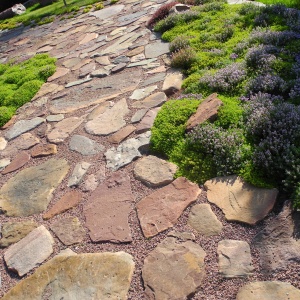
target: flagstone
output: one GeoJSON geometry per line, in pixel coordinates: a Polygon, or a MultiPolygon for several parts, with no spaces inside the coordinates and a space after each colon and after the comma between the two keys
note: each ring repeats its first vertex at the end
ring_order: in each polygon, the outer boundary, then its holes
{"type": "Polygon", "coordinates": [[[19,169],[25,165],[30,159],[30,155],[27,152],[23,151],[17,154],[17,155],[11,162],[2,172],[3,175],[13,172],[19,169]]]}
{"type": "Polygon", "coordinates": [[[73,67],[72,68],[72,69],[70,70],[75,71],[90,63],[92,60],[88,58],[89,59],[85,59],[80,62],[73,67]]]}
{"type": "Polygon", "coordinates": [[[52,83],[44,83],[40,89],[37,93],[33,98],[32,101],[33,101],[48,94],[53,94],[58,92],[64,89],[64,87],[60,85],[52,83]]]}
{"type": "Polygon", "coordinates": [[[148,65],[148,64],[153,62],[157,60],[157,58],[152,58],[150,59],[144,60],[132,63],[131,62],[128,66],[127,64],[127,68],[135,67],[137,66],[141,66],[148,65]]]}
{"type": "Polygon", "coordinates": [[[95,61],[100,64],[102,65],[106,65],[105,66],[110,64],[109,57],[107,56],[103,56],[96,58],[96,59],[95,61]]]}
{"type": "Polygon", "coordinates": [[[125,69],[126,65],[126,63],[120,63],[118,64],[111,69],[112,74],[113,73],[116,73],[121,71],[125,69]]]}
{"type": "Polygon", "coordinates": [[[157,89],[159,87],[156,85],[152,86],[150,86],[142,89],[138,89],[134,91],[132,95],[131,94],[130,99],[135,100],[140,100],[150,95],[153,91],[157,89]]]}
{"type": "Polygon", "coordinates": [[[108,7],[101,10],[100,10],[93,12],[90,13],[91,16],[94,16],[101,20],[104,20],[110,18],[115,15],[122,11],[123,10],[125,6],[123,5],[115,5],[108,7]]]}
{"type": "Polygon", "coordinates": [[[136,128],[134,126],[130,125],[124,127],[115,133],[110,136],[109,135],[108,141],[114,144],[119,144],[121,142],[132,133],[134,132],[136,128]]]}
{"type": "Polygon", "coordinates": [[[46,80],[49,82],[50,82],[63,76],[64,76],[70,72],[70,69],[66,68],[57,67],[56,70],[56,72],[46,80]]]}
{"type": "Polygon", "coordinates": [[[34,158],[39,157],[43,157],[56,154],[57,152],[57,146],[54,144],[48,144],[44,145],[37,145],[33,147],[30,151],[31,156],[34,158]]]}
{"type": "Polygon", "coordinates": [[[5,159],[7,158],[3,159],[0,159],[0,172],[2,170],[11,163],[10,159],[5,159]]]}
{"type": "Polygon", "coordinates": [[[75,151],[85,156],[91,155],[95,155],[103,151],[104,151],[105,147],[92,140],[85,136],[79,135],[73,135],[71,139],[70,140],[69,146],[70,150],[75,151]]]}
{"type": "Polygon", "coordinates": [[[156,74],[150,77],[143,82],[140,86],[142,87],[150,85],[158,82],[162,82],[164,79],[166,75],[164,72],[163,72],[156,74]]]}
{"type": "Polygon", "coordinates": [[[161,108],[162,107],[158,107],[148,111],[137,126],[136,129],[136,133],[142,133],[151,129],[154,123],[155,117],[156,119],[157,114],[161,108]]]}
{"type": "Polygon", "coordinates": [[[68,187],[77,186],[80,184],[83,179],[84,176],[88,170],[91,165],[90,163],[82,161],[76,164],[72,173],[68,181],[68,187]]]}
{"type": "Polygon", "coordinates": [[[75,57],[68,59],[63,62],[63,66],[66,68],[73,68],[73,67],[81,62],[81,59],[78,57],[75,57]]]}
{"type": "Polygon", "coordinates": [[[58,122],[63,120],[64,119],[64,115],[62,114],[56,114],[54,115],[48,115],[46,118],[47,122],[58,122]]]}
{"type": "Polygon", "coordinates": [[[131,123],[136,123],[140,121],[144,116],[148,110],[149,109],[141,109],[137,111],[136,112],[132,117],[131,119],[131,123]]]}
{"type": "Polygon", "coordinates": [[[102,68],[95,70],[90,73],[90,74],[91,77],[95,77],[102,78],[107,76],[110,75],[110,71],[103,69],[105,68],[102,68]]]}
{"type": "Polygon", "coordinates": [[[163,41],[159,41],[154,43],[148,44],[145,47],[145,55],[147,59],[154,58],[156,58],[164,54],[169,53],[169,43],[161,42],[163,41]]]}
{"type": "Polygon", "coordinates": [[[133,57],[140,54],[144,52],[144,46],[140,46],[138,47],[133,49],[126,53],[126,56],[129,57],[133,57]]]}
{"type": "Polygon", "coordinates": [[[162,105],[167,99],[166,94],[162,92],[158,92],[151,95],[143,100],[132,103],[132,107],[135,108],[145,108],[147,109],[162,105]]]}

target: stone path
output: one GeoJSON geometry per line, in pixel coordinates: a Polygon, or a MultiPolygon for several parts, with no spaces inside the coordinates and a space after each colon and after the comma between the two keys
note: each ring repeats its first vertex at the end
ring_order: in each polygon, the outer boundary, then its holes
{"type": "MultiPolygon", "coordinates": [[[[34,28],[23,28],[0,33],[0,62],[12,60],[21,61],[37,53],[47,53],[57,58],[57,70],[42,87],[33,100],[19,109],[17,115],[0,131],[0,202],[1,246],[0,282],[2,299],[133,299],[240,299],[300,299],[300,274],[299,213],[292,212],[288,201],[278,216],[272,211],[278,194],[276,189],[270,190],[254,188],[235,176],[208,180],[202,188],[183,177],[173,178],[178,166],[152,155],[149,151],[152,125],[161,105],[181,88],[183,75],[169,67],[169,47],[144,26],[146,21],[164,1],[151,1],[121,0],[115,5],[77,17],[34,28]]],[[[190,127],[217,116],[217,112],[222,103],[213,95],[200,105],[197,112],[189,121],[190,127]]]]}

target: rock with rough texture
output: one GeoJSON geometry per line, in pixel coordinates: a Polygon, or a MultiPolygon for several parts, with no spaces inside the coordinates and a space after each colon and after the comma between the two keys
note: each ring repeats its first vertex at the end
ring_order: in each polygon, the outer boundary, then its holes
{"type": "Polygon", "coordinates": [[[55,125],[53,130],[47,135],[47,138],[49,142],[57,144],[57,143],[61,143],[67,138],[68,138],[71,133],[84,121],[84,117],[69,117],[59,122],[55,125]]]}
{"type": "Polygon", "coordinates": [[[52,83],[44,83],[40,89],[37,93],[32,100],[33,101],[48,94],[51,94],[56,93],[64,89],[64,87],[60,85],[52,83]]]}
{"type": "Polygon", "coordinates": [[[37,116],[36,118],[28,120],[21,120],[16,122],[12,127],[12,128],[7,131],[5,135],[5,138],[9,141],[17,137],[22,134],[35,128],[39,125],[43,123],[46,120],[37,116]]]}
{"type": "Polygon", "coordinates": [[[219,109],[223,104],[221,100],[217,98],[217,94],[215,93],[208,97],[202,102],[199,105],[196,112],[191,116],[187,122],[187,130],[191,130],[192,129],[198,125],[208,121],[212,122],[213,121],[217,118],[218,111],[219,109]]]}
{"type": "Polygon", "coordinates": [[[99,69],[98,69],[91,72],[90,76],[93,77],[102,78],[107,76],[110,75],[110,71],[106,70],[103,68],[99,69]]]}
{"type": "Polygon", "coordinates": [[[178,243],[175,238],[168,237],[149,253],[144,262],[142,273],[147,299],[167,300],[182,299],[186,299],[200,288],[204,281],[205,275],[205,270],[204,259],[206,255],[205,251],[197,244],[191,241],[178,243]]]}
{"type": "Polygon", "coordinates": [[[79,162],[81,163],[77,163],[68,181],[68,187],[76,186],[79,185],[83,178],[85,174],[88,170],[91,165],[90,163],[86,162],[79,162]]]}
{"type": "Polygon", "coordinates": [[[58,255],[37,269],[34,274],[23,280],[14,287],[2,298],[3,300],[32,299],[34,300],[41,299],[50,294],[52,299],[76,300],[91,299],[111,300],[112,299],[126,300],[132,277],[134,270],[134,262],[132,256],[124,252],[119,252],[113,253],[106,252],[102,253],[85,253],[76,255],[65,253],[58,255]]]}
{"type": "Polygon", "coordinates": [[[67,68],[57,67],[56,72],[46,80],[49,82],[50,82],[54,80],[64,76],[70,72],[70,69],[67,68]]]}
{"type": "Polygon", "coordinates": [[[25,165],[30,159],[30,155],[27,152],[23,151],[24,152],[20,152],[12,161],[2,172],[3,175],[13,172],[19,169],[25,165]]]}
{"type": "Polygon", "coordinates": [[[83,191],[94,191],[100,183],[101,183],[105,180],[106,176],[106,170],[105,166],[102,165],[96,173],[97,174],[92,174],[88,175],[86,180],[82,186],[81,187],[83,191]]]}
{"type": "Polygon", "coordinates": [[[138,47],[137,47],[126,53],[127,58],[128,57],[132,57],[135,56],[144,52],[144,46],[140,46],[138,47]]]}
{"type": "Polygon", "coordinates": [[[54,241],[51,235],[47,229],[42,225],[35,229],[30,232],[27,236],[15,244],[9,247],[4,254],[4,259],[9,269],[13,271],[18,273],[19,276],[23,276],[31,270],[36,267],[44,261],[52,254],[54,241]]]}
{"type": "Polygon", "coordinates": [[[157,190],[140,201],[136,206],[139,220],[145,237],[151,237],[175,225],[175,224],[182,213],[191,203],[195,202],[201,191],[197,184],[192,183],[183,177],[179,177],[167,186],[157,190]]]}
{"type": "Polygon", "coordinates": [[[188,224],[196,230],[201,234],[207,236],[211,236],[220,234],[222,230],[223,226],[211,209],[210,205],[208,204],[198,204],[194,206],[193,206],[189,215],[188,224]]]}
{"type": "Polygon", "coordinates": [[[157,89],[157,87],[155,84],[154,86],[150,86],[142,89],[138,89],[134,91],[132,95],[131,94],[130,99],[135,100],[140,100],[150,95],[153,91],[157,89]]]}
{"type": "Polygon", "coordinates": [[[300,245],[299,236],[300,212],[293,212],[291,203],[286,202],[281,212],[260,232],[256,235],[253,241],[253,246],[260,252],[260,264],[263,272],[268,273],[272,273],[277,270],[286,269],[292,262],[300,263],[300,245]]]}
{"type": "Polygon", "coordinates": [[[170,232],[166,235],[170,237],[174,237],[178,240],[186,241],[190,240],[194,241],[195,239],[195,235],[193,233],[189,232],[184,232],[172,231],[170,232]]]}
{"type": "Polygon", "coordinates": [[[34,229],[39,225],[35,222],[31,220],[25,220],[27,221],[13,222],[9,222],[2,224],[1,232],[0,247],[7,247],[19,241],[32,231],[34,229]]]}
{"type": "Polygon", "coordinates": [[[278,189],[267,189],[255,187],[245,182],[239,176],[231,175],[233,176],[219,177],[206,181],[204,185],[207,191],[207,195],[208,201],[217,205],[223,212],[227,220],[232,221],[238,221],[252,225],[263,219],[272,209],[275,203],[278,193],[278,189]]]}
{"type": "Polygon", "coordinates": [[[99,153],[105,150],[104,146],[103,146],[92,140],[87,137],[80,135],[73,135],[70,141],[70,142],[69,146],[70,150],[75,151],[85,156],[98,154],[99,153]]]}
{"type": "Polygon", "coordinates": [[[137,126],[136,129],[136,133],[142,133],[147,131],[152,128],[155,119],[158,113],[161,108],[162,107],[157,107],[147,112],[141,121],[137,126]]]}
{"type": "Polygon", "coordinates": [[[218,249],[217,249],[219,264],[219,272],[223,277],[227,278],[231,278],[246,277],[252,274],[253,268],[251,260],[251,256],[249,244],[245,241],[231,240],[223,240],[218,243],[218,249]]]}
{"type": "Polygon", "coordinates": [[[116,73],[121,71],[125,69],[126,65],[126,63],[120,63],[118,64],[114,67],[111,69],[111,73],[116,73]]]}
{"type": "Polygon", "coordinates": [[[163,83],[162,91],[169,95],[173,94],[181,90],[182,83],[183,81],[183,77],[182,73],[178,72],[174,72],[172,73],[167,75],[163,83]]]}
{"type": "Polygon", "coordinates": [[[63,195],[47,212],[43,215],[43,219],[47,220],[70,209],[76,206],[81,202],[82,198],[82,196],[80,192],[76,190],[72,190],[63,195]]]}
{"type": "Polygon", "coordinates": [[[50,228],[64,245],[70,245],[82,242],[85,236],[85,231],[78,218],[76,217],[68,217],[66,218],[57,220],[56,222],[52,224],[50,228]]]}
{"type": "Polygon", "coordinates": [[[110,108],[106,109],[103,113],[96,118],[87,122],[85,126],[86,131],[91,134],[96,135],[108,135],[117,131],[123,127],[126,123],[124,118],[129,111],[126,100],[127,99],[123,98],[110,108]]]}
{"type": "Polygon", "coordinates": [[[43,157],[56,154],[57,152],[57,146],[54,144],[48,144],[44,145],[38,145],[32,148],[30,152],[32,157],[43,157]]]}
{"type": "Polygon", "coordinates": [[[83,79],[82,79],[74,81],[71,82],[66,85],[65,84],[65,88],[68,88],[83,84],[92,80],[92,78],[85,78],[83,79]]]}
{"type": "Polygon", "coordinates": [[[252,282],[240,288],[237,295],[236,300],[259,300],[257,299],[266,300],[296,300],[300,299],[300,290],[291,285],[290,283],[277,281],[262,281],[258,282],[252,282]]]}
{"type": "Polygon", "coordinates": [[[157,187],[165,185],[171,183],[174,175],[177,170],[177,166],[174,164],[158,158],[154,156],[149,155],[149,156],[139,159],[135,165],[134,170],[134,174],[135,178],[141,181],[148,186],[153,187],[157,187]]]}
{"type": "Polygon", "coordinates": [[[164,54],[169,53],[169,43],[165,43],[161,41],[159,41],[154,43],[148,44],[145,47],[145,55],[147,59],[152,58],[156,58],[164,54]]]}
{"type": "Polygon", "coordinates": [[[29,216],[44,211],[47,207],[52,197],[52,193],[65,177],[68,172],[69,168],[67,161],[62,159],[58,160],[54,159],[50,159],[39,165],[28,168],[21,171],[5,183],[0,190],[0,209],[8,216],[29,216]]]}
{"type": "Polygon", "coordinates": [[[119,144],[121,142],[132,133],[134,132],[136,128],[132,125],[127,125],[129,126],[124,127],[112,135],[108,138],[108,141],[114,144],[119,144]]]}
{"type": "Polygon", "coordinates": [[[90,236],[93,242],[107,241],[116,242],[131,242],[132,238],[128,221],[128,216],[132,208],[132,204],[134,200],[130,183],[130,177],[126,174],[119,171],[115,173],[99,186],[97,188],[92,194],[88,202],[84,206],[84,214],[86,221],[86,226],[89,230],[90,236]]]}
{"type": "Polygon", "coordinates": [[[113,147],[109,149],[105,152],[105,155],[107,163],[107,167],[115,171],[124,166],[130,163],[135,159],[142,156],[141,152],[143,148],[147,147],[149,146],[151,133],[149,131],[134,138],[128,139],[121,143],[117,148],[113,147]]]}
{"type": "Polygon", "coordinates": [[[141,101],[137,101],[132,104],[132,107],[137,108],[147,108],[147,109],[162,105],[167,99],[166,94],[162,92],[157,92],[159,93],[155,93],[146,98],[141,101]]]}

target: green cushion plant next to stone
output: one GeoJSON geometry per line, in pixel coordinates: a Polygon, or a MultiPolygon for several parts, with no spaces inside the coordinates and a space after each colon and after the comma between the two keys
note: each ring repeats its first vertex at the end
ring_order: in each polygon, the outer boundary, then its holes
{"type": "Polygon", "coordinates": [[[192,98],[168,101],[164,104],[155,121],[152,131],[152,149],[178,165],[177,176],[184,176],[200,184],[213,177],[236,174],[255,186],[268,188],[275,187],[284,192],[293,199],[294,207],[300,207],[300,69],[299,49],[300,45],[300,11],[280,4],[263,7],[259,7],[251,4],[229,5],[224,1],[205,0],[205,4],[192,7],[190,11],[179,14],[172,14],[154,24],[154,30],[162,33],[162,39],[170,43],[173,66],[180,67],[186,76],[183,86],[184,92],[194,95],[202,95],[203,99],[216,92],[223,104],[218,110],[216,119],[203,122],[187,132],[186,123],[191,115],[196,111],[199,101],[192,98]]]}
{"type": "Polygon", "coordinates": [[[38,91],[44,82],[46,82],[49,77],[54,74],[56,67],[55,65],[56,59],[51,57],[47,54],[38,54],[33,57],[20,63],[15,63],[12,61],[5,64],[0,64],[0,127],[4,125],[14,114],[18,108],[31,100],[38,91]]]}

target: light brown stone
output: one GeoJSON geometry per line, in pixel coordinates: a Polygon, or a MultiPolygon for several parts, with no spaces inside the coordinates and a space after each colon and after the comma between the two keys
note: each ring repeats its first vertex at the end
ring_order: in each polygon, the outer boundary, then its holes
{"type": "Polygon", "coordinates": [[[110,61],[108,56],[102,56],[100,57],[99,57],[95,59],[97,63],[98,63],[105,66],[110,65],[110,61]]]}
{"type": "Polygon", "coordinates": [[[129,126],[124,127],[115,133],[111,135],[108,139],[108,141],[114,144],[117,144],[121,142],[132,133],[134,132],[136,128],[132,125],[127,125],[129,126]]]}
{"type": "Polygon", "coordinates": [[[79,43],[79,45],[85,44],[97,38],[98,37],[98,33],[87,33],[84,37],[79,43]]]}
{"type": "Polygon", "coordinates": [[[2,137],[0,137],[0,151],[4,150],[5,149],[7,145],[7,141],[2,137]]]}
{"type": "Polygon", "coordinates": [[[267,189],[255,187],[245,182],[239,176],[231,175],[233,176],[219,177],[206,181],[204,185],[207,191],[207,195],[208,201],[217,205],[223,212],[227,220],[232,221],[238,221],[253,225],[264,218],[272,209],[275,203],[278,193],[278,189],[267,189]]]}
{"type": "Polygon", "coordinates": [[[44,145],[38,145],[32,148],[30,152],[32,157],[42,157],[56,154],[57,152],[57,146],[54,144],[48,144],[44,145]]]}
{"type": "Polygon", "coordinates": [[[136,55],[140,54],[144,52],[144,46],[140,46],[126,53],[127,58],[128,57],[132,57],[136,55]]]}
{"type": "Polygon", "coordinates": [[[169,95],[173,94],[181,90],[182,83],[183,81],[183,77],[182,73],[178,72],[173,72],[169,74],[168,74],[165,79],[163,84],[162,91],[169,95]]]}
{"type": "Polygon", "coordinates": [[[34,97],[32,100],[33,102],[36,99],[51,93],[56,93],[64,89],[64,87],[60,85],[52,83],[44,83],[38,92],[34,97]]]}
{"type": "Polygon", "coordinates": [[[137,108],[151,108],[162,105],[167,99],[166,94],[162,92],[157,92],[159,93],[155,93],[144,99],[140,101],[137,101],[132,104],[132,107],[137,108]]]}
{"type": "Polygon", "coordinates": [[[63,62],[63,66],[70,69],[74,67],[76,65],[80,63],[81,63],[81,59],[78,57],[74,57],[72,58],[67,59],[63,62]]]}
{"type": "Polygon", "coordinates": [[[175,224],[182,213],[191,203],[195,202],[202,190],[195,184],[183,177],[179,177],[168,185],[156,191],[142,199],[136,206],[139,220],[145,237],[151,237],[175,225],[175,224]]]}
{"type": "Polygon", "coordinates": [[[49,82],[50,82],[63,76],[64,76],[70,72],[70,69],[67,68],[57,67],[56,72],[46,80],[49,82]]]}
{"type": "Polygon", "coordinates": [[[19,169],[25,165],[30,159],[30,155],[26,152],[24,151],[20,153],[19,153],[12,161],[2,172],[3,175],[7,174],[11,172],[13,172],[19,169]]]}

